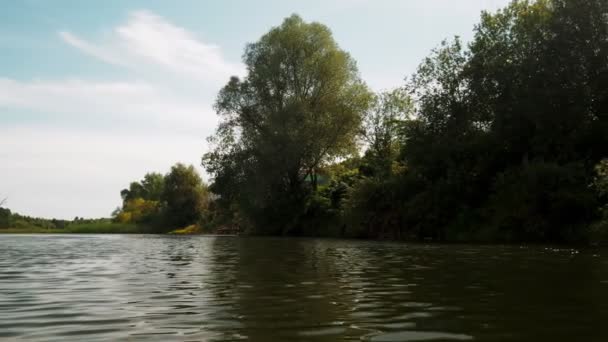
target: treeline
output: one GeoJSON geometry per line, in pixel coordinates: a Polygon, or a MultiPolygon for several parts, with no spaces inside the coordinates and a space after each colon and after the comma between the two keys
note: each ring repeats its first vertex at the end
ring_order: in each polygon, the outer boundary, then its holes
{"type": "Polygon", "coordinates": [[[602,239],[607,235],[608,153],[608,3],[604,0],[541,0],[516,1],[495,13],[483,13],[471,42],[465,46],[458,38],[443,42],[399,89],[373,95],[359,76],[354,59],[337,45],[326,25],[306,22],[294,15],[245,48],[243,60],[248,74],[242,79],[233,77],[217,96],[216,109],[222,121],[211,141],[215,149],[203,156],[203,164],[213,179],[209,189],[218,197],[213,203],[214,220],[253,234],[335,236],[407,239],[431,239],[439,241],[503,241],[580,242],[602,239]]]}
{"type": "Polygon", "coordinates": [[[218,226],[213,223],[213,211],[210,204],[212,196],[198,173],[193,166],[188,166],[178,163],[165,175],[158,173],[147,173],[141,181],[132,182],[129,187],[121,191],[122,205],[113,212],[111,218],[103,218],[89,219],[76,217],[72,220],[50,219],[26,216],[11,212],[10,209],[0,206],[0,233],[158,233],[164,233],[183,228],[189,228],[186,233],[212,232],[218,226]]]}
{"type": "MultiPolygon", "coordinates": [[[[166,174],[150,173],[121,192],[123,203],[113,214],[113,224],[137,225],[136,231],[126,225],[125,232],[165,232],[184,227],[195,227],[187,231],[232,232],[266,235],[330,236],[445,241],[546,242],[582,243],[608,240],[608,0],[538,0],[514,2],[495,13],[483,13],[471,42],[465,45],[457,38],[442,43],[400,87],[377,94],[372,93],[360,77],[355,60],[337,45],[329,29],[320,23],[307,23],[295,14],[245,48],[243,59],[248,74],[243,78],[232,77],[218,95],[215,108],[222,121],[210,140],[211,148],[201,161],[213,181],[207,187],[193,167],[177,164],[166,174]]],[[[14,226],[16,221],[58,227],[72,223],[22,217],[0,207],[0,227],[14,226]]]]}
{"type": "Polygon", "coordinates": [[[198,228],[192,232],[200,232],[203,225],[209,229],[212,217],[209,213],[210,194],[197,171],[192,166],[188,166],[178,163],[165,175],[158,173],[147,173],[141,181],[132,182],[129,187],[121,191],[122,205],[113,212],[111,218],[103,218],[91,219],[76,217],[72,220],[50,219],[26,216],[13,213],[7,208],[0,207],[0,229],[11,232],[18,232],[81,233],[163,233],[193,225],[198,228]]]}
{"type": "Polygon", "coordinates": [[[72,220],[56,219],[50,219],[37,217],[33,217],[11,212],[9,208],[0,207],[0,229],[12,228],[21,229],[27,229],[36,228],[50,230],[60,230],[70,228],[79,225],[85,225],[105,223],[109,223],[111,221],[106,218],[97,218],[93,219],[76,217],[72,220]]]}

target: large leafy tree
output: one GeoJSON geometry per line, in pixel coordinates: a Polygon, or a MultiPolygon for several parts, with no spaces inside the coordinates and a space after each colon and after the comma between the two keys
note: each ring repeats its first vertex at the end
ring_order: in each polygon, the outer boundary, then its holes
{"type": "Polygon", "coordinates": [[[117,209],[113,214],[116,220],[120,222],[130,222],[150,224],[154,223],[158,223],[160,216],[161,205],[160,201],[164,188],[164,184],[165,180],[163,174],[151,172],[153,173],[147,173],[141,181],[132,182],[128,188],[121,191],[121,195],[123,202],[122,207],[117,209]]]}
{"type": "Polygon", "coordinates": [[[201,217],[204,210],[208,203],[207,189],[198,173],[192,165],[189,166],[179,163],[172,167],[169,173],[165,176],[164,187],[163,191],[161,195],[161,200],[164,206],[163,211],[166,221],[170,228],[177,227],[183,227],[188,225],[197,223],[201,217]]]}
{"type": "Polygon", "coordinates": [[[306,23],[298,15],[293,15],[261,37],[259,41],[246,47],[243,59],[247,69],[247,76],[242,79],[233,77],[218,95],[216,108],[223,121],[211,141],[216,143],[216,148],[204,156],[203,163],[214,179],[213,190],[227,203],[238,203],[239,209],[259,228],[266,228],[268,232],[289,232],[300,211],[304,208],[309,193],[316,188],[318,168],[324,163],[346,155],[354,151],[363,113],[367,109],[371,96],[365,84],[360,80],[354,60],[336,44],[328,27],[317,23],[306,23]]]}

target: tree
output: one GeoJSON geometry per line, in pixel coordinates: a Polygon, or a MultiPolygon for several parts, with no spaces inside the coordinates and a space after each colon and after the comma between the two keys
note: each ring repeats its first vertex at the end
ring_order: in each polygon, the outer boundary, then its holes
{"type": "Polygon", "coordinates": [[[608,152],[605,131],[607,118],[608,26],[605,19],[608,14],[608,2],[601,0],[542,0],[536,1],[514,1],[506,8],[494,14],[484,13],[471,46],[471,58],[466,72],[474,102],[484,111],[498,140],[503,142],[502,160],[513,163],[536,159],[555,161],[565,163],[575,159],[585,159],[589,171],[608,152]]]}
{"type": "Polygon", "coordinates": [[[12,219],[12,214],[10,210],[11,209],[0,207],[0,228],[9,228],[11,227],[12,219]]]}
{"type": "Polygon", "coordinates": [[[542,0],[536,1],[514,1],[506,8],[494,14],[484,13],[475,35],[468,64],[463,74],[467,81],[471,106],[483,114],[488,123],[488,129],[496,145],[492,150],[499,161],[493,164],[495,177],[488,214],[493,222],[507,223],[517,239],[531,240],[531,237],[546,241],[565,241],[580,240],[586,226],[592,219],[597,203],[592,189],[589,185],[593,181],[594,167],[608,152],[607,82],[608,78],[608,26],[605,19],[608,14],[608,2],[601,0],[542,0]],[[520,226],[535,230],[522,232],[520,226]]]}
{"type": "Polygon", "coordinates": [[[466,47],[458,38],[444,42],[425,60],[403,88],[371,98],[356,73],[354,63],[333,41],[329,32],[323,25],[305,23],[295,15],[246,48],[244,59],[249,74],[242,80],[234,77],[219,94],[216,108],[223,121],[212,139],[216,146],[202,161],[213,178],[212,191],[219,195],[217,206],[237,211],[238,217],[262,233],[277,234],[310,232],[321,235],[330,221],[348,223],[332,230],[359,237],[413,237],[443,240],[514,240],[564,242],[585,240],[585,235],[608,236],[604,160],[608,155],[608,2],[604,0],[513,0],[507,7],[494,13],[483,13],[472,42],[466,47]],[[327,171],[345,161],[358,163],[349,172],[318,182],[319,170],[327,171]],[[363,158],[348,158],[361,136],[365,150],[363,158]]]}
{"type": "MultiPolygon", "coordinates": [[[[407,171],[386,181],[369,179],[354,187],[348,204],[354,214],[372,211],[362,219],[377,229],[395,216],[420,238],[463,239],[479,238],[548,241],[581,241],[585,231],[584,227],[597,217],[597,196],[589,185],[593,181],[595,165],[608,154],[608,106],[608,24],[608,2],[601,0],[540,0],[536,1],[514,1],[504,9],[492,14],[484,12],[468,50],[458,40],[444,42],[421,65],[406,87],[413,99],[415,113],[402,124],[400,161],[407,171]]],[[[375,173],[388,167],[369,149],[363,166],[375,173]]]]}
{"type": "Polygon", "coordinates": [[[197,223],[208,203],[208,192],[201,178],[193,166],[185,166],[184,164],[178,163],[172,167],[170,171],[164,178],[164,188],[161,197],[164,207],[164,215],[167,223],[171,228],[178,227],[183,227],[197,223]]]}
{"type": "Polygon", "coordinates": [[[420,238],[446,239],[446,227],[454,222],[459,215],[473,213],[470,209],[483,203],[492,176],[488,174],[487,165],[492,163],[492,142],[487,123],[481,113],[471,106],[467,79],[463,73],[467,65],[469,57],[459,39],[455,38],[452,42],[445,41],[426,58],[406,86],[414,100],[414,113],[403,125],[400,162],[407,166],[408,174],[400,179],[399,184],[410,184],[410,189],[419,189],[415,192],[402,190],[395,200],[402,203],[402,212],[409,212],[412,216],[404,220],[414,223],[409,227],[420,238]]]}
{"type": "Polygon", "coordinates": [[[281,26],[273,28],[258,41],[247,46],[243,58],[249,72],[243,80],[233,77],[218,95],[216,110],[223,119],[212,141],[217,147],[203,157],[203,164],[214,179],[213,190],[226,203],[238,202],[240,208],[259,228],[263,227],[278,232],[288,233],[305,205],[306,199],[317,187],[317,173],[320,166],[354,151],[362,116],[369,104],[371,95],[364,83],[360,80],[354,60],[337,45],[327,27],[318,23],[305,23],[297,14],[285,19],[281,26]]]}
{"type": "Polygon", "coordinates": [[[128,200],[124,204],[123,208],[115,216],[116,221],[123,223],[145,223],[152,224],[154,219],[158,219],[160,207],[159,201],[147,200],[140,197],[128,200]]]}
{"type": "Polygon", "coordinates": [[[154,201],[159,201],[164,187],[164,177],[161,173],[147,173],[141,182],[132,182],[128,189],[123,189],[121,192],[121,196],[123,200],[123,203],[139,198],[154,201]]]}
{"type": "Polygon", "coordinates": [[[153,173],[147,173],[144,178],[141,182],[142,188],[143,186],[144,192],[142,198],[149,200],[158,201],[161,197],[164,189],[165,181],[164,176],[160,173],[151,172],[153,173]]]}
{"type": "Polygon", "coordinates": [[[392,174],[393,164],[397,157],[400,145],[400,133],[403,122],[407,119],[409,119],[413,109],[411,99],[404,88],[398,88],[391,91],[384,92],[377,95],[369,111],[365,114],[363,122],[363,138],[367,147],[364,160],[367,175],[372,175],[378,177],[387,177],[392,174]]]}

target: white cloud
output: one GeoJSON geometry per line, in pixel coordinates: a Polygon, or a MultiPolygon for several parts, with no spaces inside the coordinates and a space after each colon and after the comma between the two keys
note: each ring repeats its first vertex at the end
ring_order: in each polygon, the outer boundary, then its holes
{"type": "Polygon", "coordinates": [[[125,62],[119,58],[119,56],[103,47],[98,46],[88,42],[79,38],[73,34],[67,31],[61,31],[58,33],[62,40],[85,53],[96,58],[108,63],[117,65],[128,66],[125,62]]]}
{"type": "Polygon", "coordinates": [[[110,36],[103,41],[93,43],[80,38],[68,31],[60,31],[59,35],[65,42],[87,54],[108,63],[133,68],[139,68],[144,64],[157,67],[189,77],[210,81],[217,81],[224,82],[232,75],[242,75],[244,68],[239,64],[231,63],[225,60],[219,47],[199,40],[192,32],[171,23],[156,14],[144,10],[131,13],[127,22],[123,25],[114,28],[110,36]]]}
{"type": "Polygon", "coordinates": [[[9,79],[0,79],[0,116],[10,113],[17,115],[25,111],[43,113],[45,120],[31,124],[13,124],[0,126],[0,181],[0,196],[9,196],[9,207],[18,212],[37,216],[69,218],[76,216],[94,217],[107,216],[120,201],[119,191],[132,181],[139,179],[148,171],[166,172],[171,164],[179,161],[200,166],[200,158],[205,150],[205,137],[211,134],[217,124],[217,117],[208,102],[175,95],[161,86],[140,82],[92,82],[80,80],[23,82],[9,79]]]}
{"type": "Polygon", "coordinates": [[[43,113],[48,117],[54,117],[56,124],[70,125],[82,123],[135,124],[139,130],[156,127],[168,128],[181,128],[181,130],[192,130],[195,135],[212,131],[208,128],[216,126],[217,118],[211,107],[212,99],[191,97],[173,93],[168,87],[142,82],[94,82],[81,80],[33,81],[29,82],[0,78],[0,108],[20,109],[43,113]]]}
{"type": "Polygon", "coordinates": [[[242,73],[242,66],[225,60],[218,46],[199,40],[194,33],[170,23],[158,15],[145,11],[130,13],[127,22],[111,29],[110,34],[97,41],[88,40],[68,31],[58,32],[61,39],[87,56],[124,69],[123,77],[115,80],[92,80],[79,76],[71,79],[19,80],[0,76],[0,192],[0,196],[8,196],[10,209],[29,215],[68,218],[76,216],[94,217],[107,216],[120,201],[119,190],[151,171],[165,172],[177,161],[196,165],[201,172],[200,159],[206,148],[205,139],[217,126],[217,118],[211,105],[218,90],[232,75],[242,73]],[[29,115],[29,123],[21,119],[21,115],[29,115]]]}

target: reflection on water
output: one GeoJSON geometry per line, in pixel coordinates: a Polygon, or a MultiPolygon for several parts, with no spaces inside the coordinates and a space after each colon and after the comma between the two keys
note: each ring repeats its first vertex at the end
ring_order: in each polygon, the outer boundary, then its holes
{"type": "Polygon", "coordinates": [[[541,248],[409,245],[390,243],[329,240],[147,236],[30,236],[0,235],[0,340],[76,341],[112,340],[203,341],[469,341],[608,341],[608,334],[603,327],[608,315],[608,259],[602,252],[541,248]]]}

